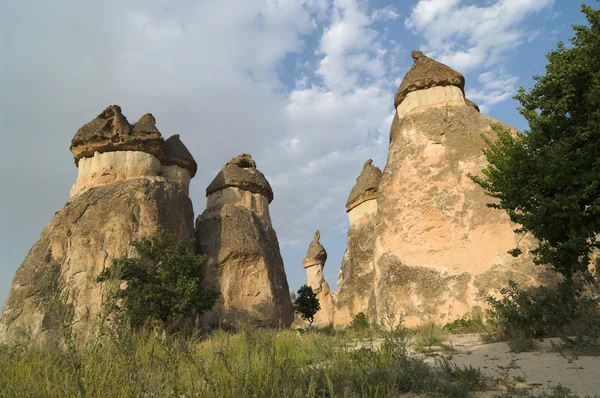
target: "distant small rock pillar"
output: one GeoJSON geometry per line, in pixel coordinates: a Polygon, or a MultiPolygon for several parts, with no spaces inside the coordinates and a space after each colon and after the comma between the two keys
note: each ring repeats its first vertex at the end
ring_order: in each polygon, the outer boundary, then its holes
{"type": "Polygon", "coordinates": [[[312,288],[319,301],[321,309],[317,313],[314,318],[313,325],[319,327],[325,327],[333,324],[334,312],[334,303],[328,283],[324,280],[323,272],[324,266],[327,258],[327,254],[324,248],[319,241],[321,233],[317,230],[309,247],[305,258],[302,263],[307,273],[307,280],[306,284],[312,288]]]}

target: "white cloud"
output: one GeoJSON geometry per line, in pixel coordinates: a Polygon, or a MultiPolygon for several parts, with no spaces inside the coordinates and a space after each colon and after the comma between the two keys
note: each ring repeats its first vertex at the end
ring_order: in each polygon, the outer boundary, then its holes
{"type": "MultiPolygon", "coordinates": [[[[398,67],[394,64],[401,50],[381,33],[387,22],[399,17],[392,7],[370,10],[366,1],[356,0],[233,0],[226,3],[216,0],[167,4],[159,0],[122,2],[76,3],[59,0],[55,2],[11,3],[1,29],[12,37],[5,48],[8,64],[2,64],[2,93],[0,101],[4,129],[11,132],[1,147],[0,167],[15,173],[2,173],[0,183],[10,195],[1,195],[0,208],[12,210],[0,214],[0,247],[6,255],[2,263],[13,272],[52,215],[66,200],[77,171],[67,147],[75,131],[110,104],[119,104],[131,123],[148,111],[153,113],[164,136],[179,133],[199,164],[199,172],[192,182],[190,195],[197,215],[205,209],[205,188],[226,161],[244,151],[252,154],[276,191],[271,213],[282,247],[306,247],[317,227],[326,235],[338,233],[347,220],[343,204],[365,160],[372,157],[380,168],[384,166],[398,67]],[[300,73],[291,77],[292,92],[280,80],[281,65],[290,54],[299,54],[300,73]],[[307,36],[320,35],[317,48],[308,48],[307,36]]],[[[304,277],[304,270],[289,262],[285,264],[292,286],[304,277]]],[[[332,262],[343,253],[343,247],[330,248],[332,262]]],[[[334,261],[329,270],[340,266],[334,261]]],[[[7,293],[0,289],[0,300],[7,293]]]]}
{"type": "Polygon", "coordinates": [[[505,73],[495,71],[483,72],[477,77],[480,84],[479,88],[471,89],[467,89],[466,96],[473,101],[479,104],[481,111],[485,114],[493,105],[506,100],[512,97],[516,91],[518,78],[505,73]]]}
{"type": "Polygon", "coordinates": [[[493,105],[510,98],[514,92],[516,79],[505,72],[503,65],[511,51],[515,49],[525,40],[531,41],[536,35],[536,31],[531,32],[527,27],[527,21],[531,16],[544,10],[549,10],[555,0],[494,0],[482,5],[469,4],[462,0],[419,0],[404,23],[406,27],[424,38],[425,42],[423,50],[429,55],[463,73],[485,70],[502,79],[503,88],[491,87],[489,82],[481,81],[480,89],[470,90],[467,94],[474,100],[480,99],[484,113],[493,105]]]}
{"type": "Polygon", "coordinates": [[[442,62],[446,62],[452,66],[466,72],[471,69],[492,65],[500,60],[506,52],[518,46],[527,34],[522,24],[530,16],[553,5],[554,0],[496,0],[492,4],[483,6],[469,5],[460,0],[420,0],[413,9],[411,14],[405,21],[406,27],[423,36],[426,41],[426,50],[442,62]]]}

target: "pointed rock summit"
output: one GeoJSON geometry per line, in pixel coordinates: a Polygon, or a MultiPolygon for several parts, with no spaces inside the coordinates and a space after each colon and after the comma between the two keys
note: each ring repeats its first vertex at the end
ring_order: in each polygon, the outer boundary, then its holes
{"type": "Polygon", "coordinates": [[[58,335],[61,326],[53,312],[45,292],[45,287],[50,274],[55,266],[65,282],[69,303],[73,310],[73,331],[77,338],[87,336],[96,321],[102,305],[103,285],[94,281],[100,272],[111,265],[113,259],[132,254],[130,243],[134,240],[153,235],[160,229],[170,230],[179,238],[191,238],[193,234],[193,208],[187,193],[187,186],[192,175],[186,166],[196,163],[177,137],[179,151],[185,153],[186,162],[175,161],[165,165],[161,160],[168,151],[151,115],[147,114],[132,128],[117,105],[105,109],[99,116],[79,129],[73,139],[71,148],[79,169],[77,180],[71,191],[71,199],[57,211],[17,271],[0,319],[0,342],[40,342],[53,341],[58,335]]]}
{"type": "Polygon", "coordinates": [[[258,326],[288,327],[294,319],[287,281],[276,235],[271,223],[268,204],[273,200],[273,192],[268,182],[262,173],[256,169],[256,163],[249,154],[243,154],[228,161],[207,188],[207,209],[196,219],[196,237],[199,252],[208,256],[206,281],[219,291],[221,295],[213,311],[205,315],[204,324],[215,325],[224,324],[236,326],[246,321],[258,326]]]}
{"type": "Polygon", "coordinates": [[[319,301],[321,308],[314,317],[313,325],[320,327],[325,327],[333,324],[334,312],[334,304],[329,285],[324,278],[323,271],[325,263],[327,259],[327,252],[320,242],[320,232],[317,230],[311,243],[308,248],[306,256],[302,263],[307,273],[307,280],[306,284],[312,288],[319,301]]]}
{"type": "Polygon", "coordinates": [[[501,123],[479,113],[476,106],[464,97],[464,76],[418,51],[412,51],[414,64],[402,81],[394,101],[396,112],[390,131],[390,145],[387,163],[372,199],[353,208],[351,199],[347,207],[351,226],[339,281],[334,324],[338,326],[347,325],[358,312],[363,312],[374,322],[403,315],[406,325],[412,326],[428,320],[443,324],[469,312],[473,314],[484,311],[486,304],[482,297],[495,293],[511,279],[522,285],[550,283],[555,276],[544,267],[533,264],[530,248],[536,243],[530,235],[516,234],[507,214],[485,206],[491,200],[482,189],[471,181],[467,174],[478,175],[487,164],[483,151],[485,144],[481,134],[492,134],[491,125],[501,123]],[[516,259],[506,252],[518,246],[524,253],[516,259]]]}
{"type": "Polygon", "coordinates": [[[320,234],[319,230],[317,230],[311,243],[307,251],[305,258],[306,261],[312,261],[324,264],[327,259],[327,253],[325,249],[320,242],[320,234]]]}

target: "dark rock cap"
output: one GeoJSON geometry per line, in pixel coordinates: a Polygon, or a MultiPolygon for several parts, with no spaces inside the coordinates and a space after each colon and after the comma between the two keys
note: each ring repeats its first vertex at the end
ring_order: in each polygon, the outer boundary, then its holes
{"type": "Polygon", "coordinates": [[[465,103],[469,106],[473,107],[478,112],[480,112],[480,109],[478,105],[472,101],[465,97],[465,103]]]}
{"type": "Polygon", "coordinates": [[[449,67],[426,56],[420,51],[412,51],[411,53],[414,63],[402,81],[395,97],[394,106],[397,107],[410,92],[429,88],[437,86],[448,86],[450,85],[458,87],[464,92],[465,79],[463,75],[449,67]]]}
{"type": "Polygon", "coordinates": [[[327,259],[327,253],[324,247],[319,243],[320,235],[320,231],[316,230],[314,237],[308,249],[306,254],[305,259],[309,259],[316,260],[320,262],[324,265],[327,259]]]}
{"type": "Polygon", "coordinates": [[[162,160],[163,155],[163,139],[155,124],[155,118],[150,114],[145,114],[133,127],[126,119],[118,105],[111,105],[94,119],[80,128],[76,133],[72,140],[70,149],[74,156],[76,165],[82,157],[93,157],[95,152],[130,151],[142,151],[153,155],[162,160]]]}
{"type": "Polygon", "coordinates": [[[189,172],[191,177],[194,177],[197,171],[197,164],[193,157],[181,140],[179,134],[175,134],[168,138],[164,143],[164,160],[162,160],[162,164],[169,165],[177,165],[184,168],[189,172]]]}
{"type": "Polygon", "coordinates": [[[377,167],[372,165],[372,159],[370,159],[365,162],[361,173],[357,179],[357,181],[350,194],[346,203],[346,211],[348,212],[360,204],[368,200],[376,198],[379,183],[383,172],[377,167]]]}
{"type": "Polygon", "coordinates": [[[267,197],[269,204],[274,198],[272,189],[269,183],[263,174],[256,169],[256,164],[250,154],[241,154],[228,162],[221,170],[209,185],[206,190],[206,196],[229,187],[236,187],[253,193],[257,193],[267,197]]]}

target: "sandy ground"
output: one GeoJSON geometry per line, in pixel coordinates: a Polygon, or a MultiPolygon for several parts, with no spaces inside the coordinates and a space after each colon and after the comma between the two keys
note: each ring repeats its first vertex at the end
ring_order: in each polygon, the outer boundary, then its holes
{"type": "MultiPolygon", "coordinates": [[[[547,339],[538,343],[539,347],[534,352],[512,353],[505,342],[486,344],[482,344],[480,334],[449,335],[444,343],[445,349],[432,347],[433,353],[445,356],[455,363],[461,366],[470,366],[480,368],[485,375],[499,380],[499,384],[493,390],[474,394],[473,397],[484,398],[491,398],[506,391],[505,385],[508,383],[517,388],[526,390],[535,396],[544,392],[549,392],[551,388],[559,384],[582,397],[600,397],[600,356],[580,356],[575,359],[571,357],[565,357],[552,348],[552,342],[558,343],[559,339],[547,339]]],[[[359,346],[370,346],[374,348],[382,343],[381,338],[369,341],[362,340],[359,346]]],[[[435,356],[427,356],[426,362],[435,362],[435,356]]]]}
{"type": "Polygon", "coordinates": [[[538,394],[558,384],[568,388],[582,397],[600,397],[600,356],[580,356],[576,359],[565,357],[552,348],[552,341],[557,343],[559,339],[547,339],[539,343],[539,347],[536,351],[519,353],[511,353],[507,343],[481,344],[479,335],[475,334],[449,336],[448,341],[456,352],[452,357],[452,361],[459,365],[471,366],[480,368],[485,375],[514,382],[518,388],[526,388],[534,394],[538,394]]]}

